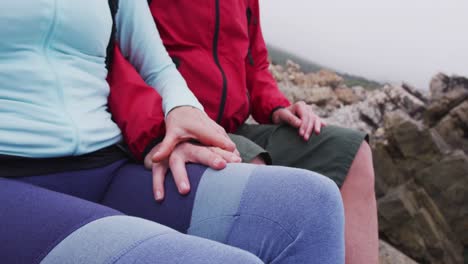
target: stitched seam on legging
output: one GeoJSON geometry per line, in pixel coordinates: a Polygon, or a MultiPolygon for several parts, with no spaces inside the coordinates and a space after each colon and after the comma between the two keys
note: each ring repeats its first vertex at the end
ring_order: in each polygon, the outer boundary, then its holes
{"type": "MultiPolygon", "coordinates": [[[[237,210],[235,216],[240,216],[240,210],[244,197],[247,187],[253,176],[257,168],[254,168],[250,173],[248,180],[245,184],[241,194],[237,210]]],[[[233,231],[234,225],[234,223],[233,223],[230,228],[226,235],[226,239],[225,243],[227,244],[231,235],[233,231]]]]}
{"type": "Polygon", "coordinates": [[[33,263],[39,263],[58,245],[69,236],[78,230],[82,227],[91,223],[97,220],[109,217],[116,216],[114,215],[107,215],[107,214],[102,217],[100,217],[96,218],[96,216],[92,216],[87,218],[84,220],[73,226],[68,230],[67,229],[66,235],[62,235],[53,242],[44,252],[40,254],[34,259],[33,263]],[[93,221],[89,221],[89,220],[95,218],[93,221]],[[69,233],[69,230],[73,230],[73,231],[69,233]]]}
{"type": "Polygon", "coordinates": [[[295,239],[294,239],[285,247],[284,248],[278,255],[273,258],[270,262],[271,263],[275,262],[282,254],[285,251],[292,245],[297,238],[295,239]]]}
{"type": "MultiPolygon", "coordinates": [[[[254,176],[256,171],[261,167],[257,167],[251,171],[248,181],[245,185],[244,189],[242,192],[240,201],[238,206],[237,213],[236,215],[240,216],[240,209],[241,207],[244,203],[244,199],[245,193],[248,188],[248,186],[250,182],[254,176]]],[[[264,217],[256,215],[251,215],[254,216],[261,217],[265,219],[269,220],[276,224],[282,229],[294,240],[290,233],[281,225],[275,221],[271,219],[264,217]]],[[[229,237],[230,238],[233,231],[234,225],[234,223],[227,234],[226,238],[226,242],[229,241],[229,237]]]]}
{"type": "Polygon", "coordinates": [[[166,235],[173,234],[178,234],[175,232],[171,232],[169,233],[165,233],[153,235],[144,239],[140,240],[137,241],[128,246],[124,249],[117,255],[110,258],[110,260],[103,262],[106,263],[115,263],[118,261],[127,254],[131,252],[134,249],[146,242],[154,238],[159,237],[166,235]]]}
{"type": "Polygon", "coordinates": [[[110,188],[113,185],[115,177],[119,176],[120,171],[124,166],[128,164],[128,160],[124,162],[123,161],[121,165],[115,168],[112,173],[110,173],[111,176],[109,182],[108,182],[104,192],[99,200],[98,204],[103,204],[105,198],[106,198],[110,188]]]}

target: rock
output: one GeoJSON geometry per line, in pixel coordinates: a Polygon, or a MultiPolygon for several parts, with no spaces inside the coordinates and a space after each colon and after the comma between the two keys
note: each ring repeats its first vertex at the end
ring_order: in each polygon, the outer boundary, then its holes
{"type": "Polygon", "coordinates": [[[276,65],[270,64],[270,65],[269,69],[276,81],[279,83],[284,81],[284,68],[280,65],[276,65]]]}
{"type": "Polygon", "coordinates": [[[443,157],[440,161],[436,162],[429,166],[418,171],[415,176],[416,180],[428,193],[441,210],[447,221],[463,243],[468,245],[468,203],[468,156],[462,151],[456,151],[443,157]]]}
{"type": "Polygon", "coordinates": [[[301,67],[300,65],[296,63],[291,60],[287,60],[286,63],[287,71],[289,74],[298,73],[296,72],[301,72],[301,67]]]}
{"type": "Polygon", "coordinates": [[[401,86],[385,86],[384,91],[388,97],[388,101],[394,104],[395,108],[401,110],[405,112],[413,118],[417,119],[421,119],[424,111],[426,110],[426,106],[424,102],[420,99],[409,92],[408,93],[409,88],[405,89],[401,86]]]}
{"type": "MultiPolygon", "coordinates": [[[[303,100],[311,104],[315,113],[325,118],[328,123],[364,131],[370,135],[375,172],[375,189],[378,200],[379,229],[381,238],[414,260],[423,263],[463,263],[463,247],[468,248],[468,78],[454,76],[449,77],[441,73],[432,79],[430,96],[405,83],[401,85],[386,85],[380,89],[368,90],[358,86],[349,88],[344,85],[341,77],[332,72],[302,73],[297,65],[291,62],[286,69],[272,66],[271,69],[279,83],[280,88],[292,102],[303,100]]],[[[399,263],[400,259],[395,256],[384,258],[391,255],[382,248],[389,249],[388,244],[381,242],[381,262],[386,263],[399,263]]],[[[415,263],[410,259],[402,257],[409,263],[415,263]]]]}
{"type": "Polygon", "coordinates": [[[326,122],[331,125],[334,125],[346,127],[362,131],[370,135],[373,133],[374,127],[370,125],[361,118],[361,111],[357,105],[348,105],[350,106],[345,106],[338,109],[334,111],[330,112],[325,115],[320,115],[326,117],[326,122]]]}
{"type": "MultiPolygon", "coordinates": [[[[359,129],[369,133],[373,133],[383,126],[384,117],[386,113],[400,110],[418,119],[422,118],[422,114],[425,110],[425,106],[423,102],[410,94],[400,87],[394,86],[386,86],[382,89],[369,92],[365,95],[365,100],[358,102],[359,98],[354,104],[340,108],[333,112],[327,115],[330,122],[345,125],[348,127],[359,129]]],[[[339,98],[338,92],[337,97],[339,98]]]]}
{"type": "Polygon", "coordinates": [[[444,139],[444,140],[454,148],[459,148],[465,151],[465,153],[468,153],[468,99],[450,111],[435,127],[438,132],[444,139]]]}
{"type": "Polygon", "coordinates": [[[417,264],[417,262],[416,262],[407,256],[402,253],[392,246],[384,241],[380,240],[379,245],[379,263],[382,264],[417,264]]]}
{"type": "Polygon", "coordinates": [[[343,84],[344,79],[333,72],[328,70],[322,70],[315,74],[314,73],[310,74],[309,73],[309,78],[318,85],[321,86],[325,86],[333,88],[337,88],[343,84]]]}
{"type": "Polygon", "coordinates": [[[306,93],[307,97],[303,99],[308,103],[313,104],[315,104],[319,106],[327,104],[327,103],[332,101],[336,101],[337,99],[336,95],[330,87],[313,87],[315,88],[307,89],[306,93]]]}
{"type": "Polygon", "coordinates": [[[367,91],[361,86],[354,86],[350,89],[352,89],[354,93],[359,99],[359,101],[364,100],[367,96],[367,91]]]}
{"type": "Polygon", "coordinates": [[[427,103],[429,102],[429,96],[423,91],[417,89],[411,85],[407,83],[403,82],[402,86],[401,86],[405,91],[414,96],[426,104],[427,103]]]}
{"type": "Polygon", "coordinates": [[[336,88],[334,91],[339,101],[340,100],[343,104],[348,105],[353,104],[359,101],[359,97],[355,94],[353,90],[345,86],[343,86],[336,88]]]}
{"type": "Polygon", "coordinates": [[[429,130],[424,128],[421,122],[416,121],[412,119],[405,113],[401,111],[397,111],[386,114],[385,119],[385,129],[387,133],[387,137],[390,143],[395,146],[402,158],[409,159],[413,161],[423,161],[429,164],[435,160],[438,156],[443,154],[445,147],[440,142],[436,134],[429,130]]]}
{"type": "Polygon", "coordinates": [[[440,73],[432,79],[430,87],[431,94],[431,98],[428,109],[427,113],[425,115],[425,119],[428,124],[432,126],[438,122],[442,118],[452,110],[464,101],[468,99],[468,79],[466,78],[457,76],[449,77],[446,75],[440,73]]]}
{"type": "Polygon", "coordinates": [[[331,111],[335,109],[341,105],[336,95],[330,87],[317,87],[305,88],[297,86],[291,83],[286,84],[281,84],[280,88],[284,93],[289,100],[293,102],[302,101],[306,102],[308,104],[313,104],[323,108],[323,107],[327,108],[331,111]]]}
{"type": "Polygon", "coordinates": [[[451,230],[443,215],[423,188],[411,181],[405,184],[393,189],[384,196],[378,200],[379,215],[380,231],[396,246],[409,254],[413,258],[424,262],[449,264],[450,263],[461,263],[463,260],[463,247],[451,230]]]}
{"type": "Polygon", "coordinates": [[[397,166],[394,162],[393,158],[390,153],[388,149],[388,142],[378,142],[373,149],[373,157],[375,173],[377,176],[375,179],[375,188],[377,199],[383,196],[387,193],[389,189],[394,188],[408,181],[404,174],[397,166]]]}
{"type": "Polygon", "coordinates": [[[333,89],[343,85],[344,79],[335,73],[331,71],[327,70],[322,70],[318,72],[314,73],[308,73],[306,74],[301,71],[301,66],[289,60],[288,60],[284,68],[281,66],[275,65],[271,65],[269,69],[272,74],[277,82],[283,82],[283,84],[290,84],[301,88],[324,87],[329,87],[333,89]]]}

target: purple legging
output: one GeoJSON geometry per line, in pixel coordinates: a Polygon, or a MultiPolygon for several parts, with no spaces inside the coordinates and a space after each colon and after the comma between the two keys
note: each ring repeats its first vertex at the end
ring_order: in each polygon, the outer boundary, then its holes
{"type": "Polygon", "coordinates": [[[166,197],[163,203],[154,202],[151,173],[139,165],[123,160],[102,168],[13,179],[0,178],[0,258],[3,263],[146,263],[263,263],[344,263],[343,210],[339,191],[333,182],[322,176],[303,170],[269,166],[256,166],[244,164],[230,165],[222,171],[214,171],[198,165],[187,165],[192,189],[188,196],[180,196],[170,174],[166,179],[166,197]]]}

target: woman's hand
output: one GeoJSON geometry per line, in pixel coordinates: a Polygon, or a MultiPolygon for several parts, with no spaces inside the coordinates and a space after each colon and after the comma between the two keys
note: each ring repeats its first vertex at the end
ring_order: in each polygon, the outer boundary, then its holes
{"type": "Polygon", "coordinates": [[[326,126],[325,122],[313,112],[312,107],[308,105],[304,102],[300,101],[286,108],[281,108],[275,111],[272,116],[272,120],[274,124],[286,123],[294,127],[299,129],[299,134],[307,141],[310,137],[311,133],[314,131],[317,135],[320,134],[321,127],[326,126]]]}
{"type": "Polygon", "coordinates": [[[202,111],[190,106],[181,106],[170,111],[166,118],[166,135],[164,139],[160,144],[157,151],[154,152],[152,158],[153,162],[159,163],[167,159],[171,154],[174,149],[179,143],[192,139],[196,140],[204,145],[217,147],[230,152],[234,152],[236,148],[235,144],[230,139],[223,128],[211,119],[202,111]]]}
{"type": "Polygon", "coordinates": [[[198,163],[212,168],[218,170],[225,168],[227,163],[237,163],[241,162],[238,152],[230,152],[219,148],[202,146],[187,142],[184,142],[177,145],[168,158],[155,164],[152,160],[153,154],[158,151],[161,145],[157,145],[145,158],[144,162],[147,169],[152,169],[153,179],[153,188],[155,199],[158,201],[162,201],[165,195],[164,182],[168,168],[170,168],[172,172],[176,185],[180,194],[185,195],[190,192],[190,185],[186,169],[186,163],[198,163]]]}

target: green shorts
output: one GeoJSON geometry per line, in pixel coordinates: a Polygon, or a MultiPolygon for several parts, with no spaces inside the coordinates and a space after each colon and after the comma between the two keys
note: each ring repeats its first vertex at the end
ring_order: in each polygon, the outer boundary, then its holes
{"type": "Polygon", "coordinates": [[[341,188],[349,169],[363,141],[367,139],[367,134],[358,131],[330,125],[322,128],[320,135],[312,134],[308,142],[299,136],[297,129],[287,125],[249,125],[245,124],[234,134],[230,134],[231,138],[236,144],[239,151],[244,162],[249,162],[259,155],[269,164],[305,169],[317,172],[330,178],[341,188]]]}

